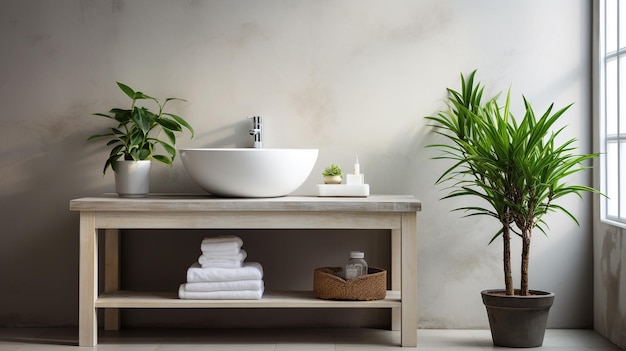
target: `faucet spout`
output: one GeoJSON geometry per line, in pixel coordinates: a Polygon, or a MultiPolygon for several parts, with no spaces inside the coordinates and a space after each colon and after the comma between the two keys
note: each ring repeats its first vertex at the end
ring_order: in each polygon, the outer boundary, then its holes
{"type": "Polygon", "coordinates": [[[263,138],[263,132],[262,117],[258,116],[254,116],[252,117],[248,117],[253,120],[253,125],[252,129],[249,130],[249,134],[253,136],[254,140],[254,148],[262,148],[263,138]]]}

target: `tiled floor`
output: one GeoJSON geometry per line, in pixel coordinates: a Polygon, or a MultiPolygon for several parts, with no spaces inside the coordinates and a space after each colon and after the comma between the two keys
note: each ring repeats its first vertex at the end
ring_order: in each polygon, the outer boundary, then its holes
{"type": "MultiPolygon", "coordinates": [[[[98,345],[94,347],[77,347],[77,329],[16,329],[0,328],[0,351],[62,351],[66,350],[135,351],[145,351],[256,350],[293,351],[410,350],[415,348],[399,348],[400,332],[374,329],[183,329],[130,329],[117,332],[100,332],[98,345]]],[[[429,351],[476,351],[500,349],[492,346],[489,330],[425,330],[421,329],[417,331],[418,339],[418,350],[429,351]]],[[[581,350],[616,351],[620,349],[591,330],[561,330],[556,329],[547,331],[541,351],[576,351],[581,350]]]]}

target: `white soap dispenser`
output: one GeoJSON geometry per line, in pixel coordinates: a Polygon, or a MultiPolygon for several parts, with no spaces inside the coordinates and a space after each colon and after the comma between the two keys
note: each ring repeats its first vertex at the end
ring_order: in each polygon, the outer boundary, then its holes
{"type": "Polygon", "coordinates": [[[349,185],[363,185],[364,183],[364,176],[360,171],[360,166],[358,156],[357,156],[355,161],[354,168],[354,173],[352,174],[347,174],[346,184],[349,185]]]}

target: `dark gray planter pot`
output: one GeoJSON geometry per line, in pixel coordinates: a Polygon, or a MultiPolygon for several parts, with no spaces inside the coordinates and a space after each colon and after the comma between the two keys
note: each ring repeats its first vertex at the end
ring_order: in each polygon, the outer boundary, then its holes
{"type": "Polygon", "coordinates": [[[552,306],[555,295],[553,293],[533,290],[530,291],[533,296],[508,296],[504,295],[504,290],[493,289],[481,291],[482,298],[487,310],[494,346],[513,347],[519,348],[528,347],[537,347],[542,346],[550,307],[552,306]]]}

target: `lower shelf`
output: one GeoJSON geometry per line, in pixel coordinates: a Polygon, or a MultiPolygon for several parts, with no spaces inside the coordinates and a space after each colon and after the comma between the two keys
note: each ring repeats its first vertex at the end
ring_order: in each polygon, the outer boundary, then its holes
{"type": "Polygon", "coordinates": [[[98,308],[398,308],[402,306],[400,291],[387,291],[386,298],[382,300],[370,301],[344,301],[324,300],[316,298],[312,291],[266,291],[261,300],[195,300],[179,299],[176,292],[147,292],[125,291],[118,291],[101,294],[94,304],[98,308]]]}

